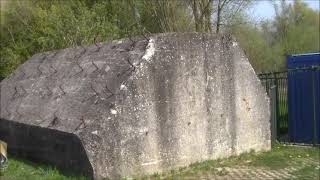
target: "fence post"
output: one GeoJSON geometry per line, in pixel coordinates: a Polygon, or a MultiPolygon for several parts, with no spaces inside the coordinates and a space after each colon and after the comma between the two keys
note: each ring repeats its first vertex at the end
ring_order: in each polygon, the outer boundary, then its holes
{"type": "Polygon", "coordinates": [[[315,76],[316,72],[315,69],[312,69],[312,87],[313,103],[313,145],[316,146],[317,142],[317,124],[316,120],[317,122],[316,115],[316,91],[315,87],[316,89],[315,82],[315,76]]]}
{"type": "Polygon", "coordinates": [[[277,96],[276,91],[277,87],[273,85],[270,89],[271,105],[271,141],[272,147],[277,140],[277,131],[278,127],[277,120],[277,96]]]}
{"type": "Polygon", "coordinates": [[[276,73],[273,73],[274,79],[273,87],[274,85],[275,87],[275,96],[274,94],[275,103],[274,108],[275,106],[276,123],[277,126],[276,127],[277,135],[281,134],[280,133],[280,126],[279,111],[279,106],[278,91],[278,81],[276,73]]]}

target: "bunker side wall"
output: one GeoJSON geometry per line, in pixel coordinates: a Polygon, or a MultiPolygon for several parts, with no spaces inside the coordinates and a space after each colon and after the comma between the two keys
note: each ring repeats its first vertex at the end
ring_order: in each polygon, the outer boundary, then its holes
{"type": "Polygon", "coordinates": [[[116,101],[117,116],[120,130],[119,154],[119,160],[117,173],[126,176],[156,172],[187,165],[194,162],[227,157],[231,155],[253,150],[266,150],[270,148],[269,102],[251,66],[238,47],[233,44],[231,38],[227,36],[216,37],[215,35],[197,33],[193,34],[188,33],[180,34],[173,33],[154,37],[155,52],[149,61],[142,61],[134,74],[125,85],[116,101]]]}
{"type": "Polygon", "coordinates": [[[235,42],[232,47],[234,65],[235,89],[235,104],[236,120],[237,124],[236,129],[237,136],[236,137],[236,154],[238,154],[252,150],[258,151],[263,150],[270,150],[271,146],[270,115],[270,106],[269,99],[259,80],[244,53],[235,42]]]}

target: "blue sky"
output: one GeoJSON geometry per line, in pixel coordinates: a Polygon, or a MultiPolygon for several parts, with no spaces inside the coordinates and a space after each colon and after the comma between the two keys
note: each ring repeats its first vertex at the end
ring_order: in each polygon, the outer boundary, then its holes
{"type": "MultiPolygon", "coordinates": [[[[259,20],[260,19],[271,19],[274,15],[275,14],[273,6],[270,0],[254,0],[256,1],[254,5],[249,11],[255,19],[259,20]]],[[[303,0],[304,2],[308,4],[308,6],[312,8],[313,9],[319,10],[320,4],[320,0],[303,0]]],[[[289,0],[289,3],[292,3],[293,1],[294,0],[289,0]]]]}

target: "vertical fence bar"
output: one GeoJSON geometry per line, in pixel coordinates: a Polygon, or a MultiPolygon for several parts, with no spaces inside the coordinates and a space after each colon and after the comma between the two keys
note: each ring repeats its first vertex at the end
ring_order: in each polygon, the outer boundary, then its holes
{"type": "MultiPolygon", "coordinates": [[[[285,103],[286,117],[285,115],[286,121],[286,134],[288,135],[289,133],[289,116],[288,101],[289,101],[288,98],[288,73],[286,73],[285,78],[285,103]]],[[[287,142],[289,140],[287,139],[286,139],[287,142]]],[[[288,138],[288,136],[286,137],[288,138]]]]}
{"type": "Polygon", "coordinates": [[[276,86],[272,86],[270,89],[271,105],[272,109],[271,107],[271,142],[273,146],[277,140],[277,128],[278,130],[277,123],[278,122],[277,119],[276,111],[277,107],[276,96],[277,98],[276,90],[276,86]]]}
{"type": "Polygon", "coordinates": [[[281,134],[280,133],[280,128],[279,113],[279,101],[278,86],[278,81],[276,73],[273,73],[274,79],[274,84],[273,84],[275,87],[275,104],[276,102],[275,107],[276,123],[277,124],[276,129],[277,127],[277,135],[281,134]]]}
{"type": "Polygon", "coordinates": [[[278,101],[279,105],[279,125],[280,123],[279,128],[279,137],[282,133],[282,131],[281,131],[283,127],[283,98],[282,93],[283,89],[283,85],[281,77],[278,80],[278,89],[279,103],[278,101]]]}
{"type": "Polygon", "coordinates": [[[312,86],[313,102],[313,145],[316,146],[317,142],[317,124],[316,120],[317,122],[316,115],[316,94],[315,77],[316,71],[313,69],[311,73],[312,73],[312,86]]]}

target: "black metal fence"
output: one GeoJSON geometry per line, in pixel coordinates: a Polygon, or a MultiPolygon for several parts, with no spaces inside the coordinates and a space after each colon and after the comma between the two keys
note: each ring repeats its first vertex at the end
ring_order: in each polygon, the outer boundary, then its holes
{"type": "MultiPolygon", "coordinates": [[[[269,96],[271,100],[271,122],[272,140],[274,141],[276,140],[280,142],[292,142],[294,141],[291,137],[289,130],[289,118],[288,113],[289,113],[288,109],[289,105],[288,96],[289,98],[288,91],[288,75],[292,77],[294,75],[300,78],[303,74],[300,72],[312,72],[312,74],[316,74],[320,72],[320,66],[315,66],[317,67],[312,67],[295,69],[291,69],[287,71],[258,74],[258,76],[266,90],[266,91],[269,96]]],[[[318,97],[313,97],[312,107],[314,110],[313,114],[315,114],[312,118],[314,122],[313,127],[315,129],[317,128],[316,119],[317,119],[316,114],[319,111],[317,106],[315,102],[318,97]]],[[[307,77],[313,85],[311,89],[310,93],[317,91],[314,83],[318,83],[316,86],[320,87],[319,82],[316,82],[313,75],[309,77],[307,77]]],[[[314,133],[314,137],[317,137],[317,131],[313,129],[314,133]]],[[[294,87],[297,88],[304,88],[302,87],[294,87]]],[[[295,105],[289,104],[293,107],[295,105]]],[[[293,86],[289,88],[294,88],[293,86]]]]}
{"type": "Polygon", "coordinates": [[[288,91],[288,72],[286,71],[284,72],[277,72],[261,74],[258,75],[261,81],[265,88],[267,93],[271,99],[273,103],[271,103],[272,117],[272,134],[275,136],[272,138],[279,140],[283,140],[287,139],[288,129],[288,95],[287,97],[288,91]]]}

